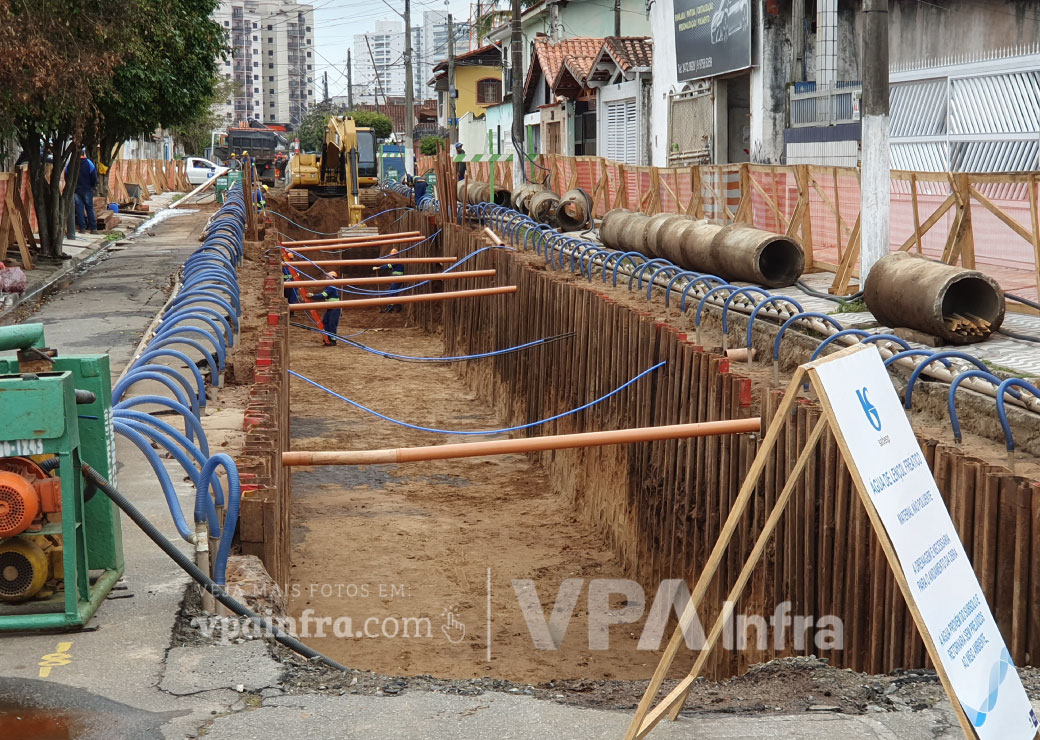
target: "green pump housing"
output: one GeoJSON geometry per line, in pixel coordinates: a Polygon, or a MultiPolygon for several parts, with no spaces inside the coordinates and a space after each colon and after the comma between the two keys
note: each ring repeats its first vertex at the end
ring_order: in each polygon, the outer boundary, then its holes
{"type": "MultiPolygon", "coordinates": [[[[24,532],[14,537],[52,536],[63,547],[63,585],[48,598],[0,604],[0,631],[14,631],[77,628],[88,622],[125,571],[119,511],[109,499],[99,492],[85,500],[86,486],[81,471],[81,463],[87,462],[109,481],[115,482],[115,453],[112,416],[110,363],[107,354],[58,356],[46,349],[42,323],[0,327],[0,351],[18,349],[18,356],[0,358],[0,458],[28,456],[38,462],[55,455],[58,459],[56,474],[61,482],[61,521],[45,523],[42,530],[24,532]],[[84,404],[85,393],[77,404],[77,390],[93,393],[93,401],[84,404]]],[[[0,578],[3,573],[4,541],[0,539],[0,578]]]]}

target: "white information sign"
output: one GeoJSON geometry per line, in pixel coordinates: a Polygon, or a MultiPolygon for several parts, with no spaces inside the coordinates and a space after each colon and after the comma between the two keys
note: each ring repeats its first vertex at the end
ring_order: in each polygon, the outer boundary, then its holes
{"type": "Polygon", "coordinates": [[[910,591],[958,700],[980,740],[1026,740],[1035,736],[1038,722],[978,581],[878,351],[875,345],[814,366],[822,402],[831,409],[838,428],[833,431],[842,438],[851,458],[849,462],[867,492],[891,540],[910,591]]]}

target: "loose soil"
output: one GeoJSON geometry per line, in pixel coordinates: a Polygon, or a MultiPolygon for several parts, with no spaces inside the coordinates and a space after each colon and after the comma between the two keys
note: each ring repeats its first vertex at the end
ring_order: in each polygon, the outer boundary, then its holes
{"type": "MultiPolygon", "coordinates": [[[[635,649],[641,625],[620,625],[611,630],[610,650],[589,650],[585,584],[559,650],[536,650],[514,592],[514,579],[532,579],[544,611],[539,616],[544,620],[564,579],[625,578],[605,543],[552,488],[543,471],[521,454],[401,465],[295,469],[291,616],[298,618],[309,608],[318,617],[351,617],[350,637],[309,637],[307,644],[352,667],[399,675],[426,674],[455,678],[491,675],[529,684],[565,678],[601,679],[649,677],[658,654],[635,649]],[[429,619],[430,631],[426,638],[355,638],[369,618],[372,631],[393,631],[395,621],[407,618],[429,619]],[[491,579],[491,661],[487,661],[488,574],[491,579]]],[[[343,345],[325,348],[316,333],[293,329],[291,367],[354,401],[396,419],[443,429],[494,429],[503,423],[462,385],[451,364],[399,362],[343,345]]],[[[485,438],[435,434],[404,428],[357,409],[294,377],[291,394],[293,447],[297,449],[371,449],[437,444],[485,438]]],[[[442,341],[404,323],[401,314],[380,314],[373,309],[346,315],[339,334],[366,333],[356,338],[386,352],[437,357],[442,341]]]]}

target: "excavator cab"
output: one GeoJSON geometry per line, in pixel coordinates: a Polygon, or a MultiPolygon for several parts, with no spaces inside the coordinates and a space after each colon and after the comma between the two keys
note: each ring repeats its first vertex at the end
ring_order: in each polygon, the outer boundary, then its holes
{"type": "Polygon", "coordinates": [[[358,178],[359,158],[359,131],[368,131],[368,129],[358,129],[350,116],[333,116],[328,119],[320,154],[302,154],[295,156],[290,168],[288,198],[290,205],[299,210],[306,210],[316,197],[346,197],[349,201],[350,215],[349,224],[354,225],[361,221],[363,209],[359,202],[359,182],[358,178]]]}

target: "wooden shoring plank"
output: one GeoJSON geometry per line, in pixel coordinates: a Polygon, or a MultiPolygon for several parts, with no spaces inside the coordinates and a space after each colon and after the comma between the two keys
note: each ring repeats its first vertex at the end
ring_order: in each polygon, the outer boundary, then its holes
{"type": "Polygon", "coordinates": [[[1028,229],[1023,226],[1015,219],[1006,214],[995,204],[990,199],[983,195],[974,187],[969,185],[968,190],[969,194],[985,208],[1011,229],[1019,236],[1031,244],[1033,244],[1034,238],[1034,234],[1028,229]]]}
{"type": "MultiPolygon", "coordinates": [[[[798,394],[798,387],[804,378],[805,370],[799,367],[795,372],[778,409],[777,415],[766,431],[762,446],[743,482],[734,507],[727,518],[722,533],[715,541],[711,552],[693,587],[690,600],[680,616],[676,627],[649,682],[625,736],[626,740],[644,737],[671,707],[663,702],[653,710],[657,715],[653,722],[648,715],[656,697],[674,659],[684,641],[684,634],[697,616],[697,610],[720,565],[733,533],[745,511],[765,466],[766,461],[786,423],[787,417],[798,394]]],[[[688,677],[677,687],[680,696],[685,697],[685,690],[694,682],[688,677]]]]}
{"type": "MultiPolygon", "coordinates": [[[[919,227],[920,235],[922,236],[933,227],[948,210],[956,204],[956,195],[951,193],[919,227]]],[[[898,249],[898,251],[908,251],[911,246],[915,243],[915,235],[911,235],[898,249]]]]}
{"type": "Polygon", "coordinates": [[[917,177],[915,173],[911,173],[910,179],[912,208],[914,227],[914,239],[916,243],[917,254],[922,254],[921,229],[917,188],[917,177]]]}
{"type": "MultiPolygon", "coordinates": [[[[770,208],[777,217],[779,224],[782,224],[783,230],[787,231],[791,226],[791,221],[783,213],[775,201],[756,180],[755,178],[749,176],[749,181],[752,187],[757,190],[770,208]]],[[[774,178],[774,188],[776,183],[774,178]]]]}
{"type": "Polygon", "coordinates": [[[835,277],[829,292],[839,295],[848,295],[851,291],[850,283],[855,265],[858,261],[860,251],[861,229],[861,218],[858,216],[851,234],[848,245],[835,273],[835,277]]]}
{"type": "MultiPolygon", "coordinates": [[[[827,427],[828,419],[819,417],[808,436],[806,443],[795,462],[791,474],[777,498],[777,503],[770,513],[732,587],[729,591],[721,609],[706,637],[704,646],[699,652],[693,667],[687,677],[695,679],[699,676],[720,636],[725,625],[732,616],[734,608],[776,527],[779,520],[802,478],[802,472],[814,454],[820,438],[827,427]]],[[[646,719],[644,726],[647,731],[666,714],[675,719],[685,700],[690,684],[680,683],[646,719]]]]}
{"type": "MultiPolygon", "coordinates": [[[[6,224],[3,233],[4,246],[6,247],[8,236],[8,225],[14,236],[21,257],[23,269],[28,270],[34,269],[33,262],[21,217],[15,204],[14,190],[18,182],[11,173],[4,173],[7,184],[5,199],[4,220],[6,224]]],[[[1,260],[4,255],[0,255],[1,260]]]]}
{"type": "MultiPolygon", "coordinates": [[[[1038,203],[1038,175],[1034,173],[1029,177],[1028,188],[1032,234],[1031,239],[1034,256],[1034,270],[1037,290],[1040,297],[1040,203],[1038,203]]],[[[1040,535],[1038,531],[1034,536],[1040,535]]]]}
{"type": "Polygon", "coordinates": [[[851,230],[841,217],[839,211],[830,200],[816,180],[816,179],[810,176],[809,179],[810,184],[816,191],[820,197],[822,202],[835,216],[838,228],[836,230],[839,242],[839,253],[841,247],[840,242],[841,232],[849,233],[851,230]]]}

